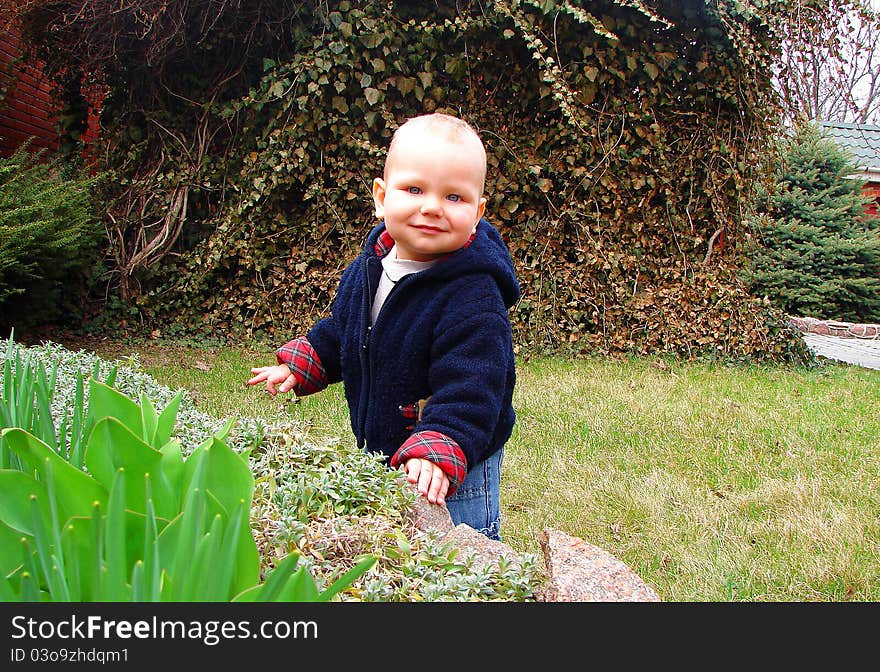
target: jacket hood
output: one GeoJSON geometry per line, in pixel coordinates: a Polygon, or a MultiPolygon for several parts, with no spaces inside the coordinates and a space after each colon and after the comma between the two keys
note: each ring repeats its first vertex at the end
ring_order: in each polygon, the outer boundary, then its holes
{"type": "MultiPolygon", "coordinates": [[[[520,298],[520,290],[509,251],[498,231],[484,218],[479,221],[476,233],[464,247],[444,257],[430,269],[431,275],[438,278],[449,277],[455,278],[470,274],[488,274],[493,277],[500,290],[506,307],[510,309],[520,298]]],[[[384,222],[374,227],[367,237],[364,253],[382,258],[390,251],[393,241],[387,232],[384,222]]]]}

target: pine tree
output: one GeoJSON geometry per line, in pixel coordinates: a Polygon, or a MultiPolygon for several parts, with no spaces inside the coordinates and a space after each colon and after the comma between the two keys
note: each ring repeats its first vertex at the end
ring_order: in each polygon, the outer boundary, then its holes
{"type": "Polygon", "coordinates": [[[771,185],[759,191],[753,220],[754,246],[746,263],[745,278],[753,294],[766,297],[787,314],[856,322],[880,322],[880,219],[867,215],[864,208],[867,199],[861,193],[861,181],[848,177],[857,171],[849,155],[812,123],[804,123],[780,142],[771,185]]]}

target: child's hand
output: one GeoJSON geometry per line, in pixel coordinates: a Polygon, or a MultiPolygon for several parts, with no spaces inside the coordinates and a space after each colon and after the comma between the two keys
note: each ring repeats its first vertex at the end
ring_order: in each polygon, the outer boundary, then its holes
{"type": "Polygon", "coordinates": [[[287,392],[293,388],[296,384],[297,380],[286,364],[281,364],[274,366],[260,367],[252,368],[251,373],[255,375],[247,381],[247,385],[254,385],[265,381],[267,391],[273,396],[278,392],[287,392]]]}
{"type": "Polygon", "coordinates": [[[448,477],[439,466],[425,459],[419,458],[413,458],[405,461],[404,468],[409,483],[417,484],[418,492],[427,498],[430,503],[441,505],[445,505],[445,497],[450,485],[448,477]]]}

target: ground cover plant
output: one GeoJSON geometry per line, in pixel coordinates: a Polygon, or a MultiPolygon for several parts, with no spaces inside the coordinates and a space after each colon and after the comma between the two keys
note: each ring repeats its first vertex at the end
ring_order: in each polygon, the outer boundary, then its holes
{"type": "Polygon", "coordinates": [[[3,540],[1,599],[12,600],[52,599],[57,601],[248,600],[314,601],[331,599],[373,601],[532,600],[540,581],[534,557],[524,553],[518,561],[481,569],[433,536],[418,531],[406,516],[412,496],[395,474],[360,450],[312,441],[290,418],[253,418],[232,411],[221,419],[195,409],[185,389],[164,387],[141,369],[136,357],[107,362],[91,352],[67,350],[54,343],[26,349],[6,342],[0,410],[2,410],[0,528],[3,540]],[[226,572],[199,571],[207,566],[228,568],[226,572]]]}
{"type": "MultiPolygon", "coordinates": [[[[880,372],[836,363],[800,368],[680,361],[652,358],[602,358],[522,357],[514,402],[519,418],[504,458],[502,488],[503,535],[520,552],[537,552],[536,534],[544,527],[555,527],[607,550],[628,564],[666,600],[701,601],[875,601],[880,599],[880,522],[880,418],[875,411],[880,394],[880,372]]],[[[271,346],[198,348],[116,343],[105,346],[118,357],[129,351],[140,353],[143,370],[166,382],[179,380],[212,412],[243,408],[292,421],[312,436],[334,436],[344,448],[350,431],[343,396],[332,387],[319,395],[294,402],[246,388],[243,375],[255,361],[271,360],[271,346]]]]}

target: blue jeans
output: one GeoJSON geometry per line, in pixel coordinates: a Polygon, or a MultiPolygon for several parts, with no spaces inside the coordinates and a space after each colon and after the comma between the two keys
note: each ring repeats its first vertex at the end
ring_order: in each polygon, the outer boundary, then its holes
{"type": "Polygon", "coordinates": [[[501,520],[500,507],[500,474],[503,452],[503,448],[469,470],[463,482],[452,497],[446,499],[447,508],[454,524],[464,523],[493,540],[501,540],[500,527],[501,520]]]}

